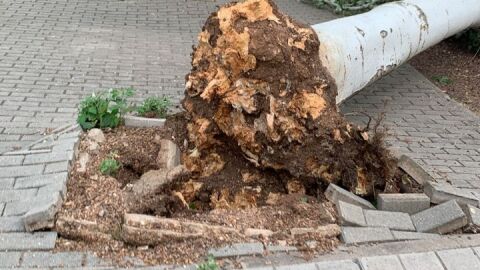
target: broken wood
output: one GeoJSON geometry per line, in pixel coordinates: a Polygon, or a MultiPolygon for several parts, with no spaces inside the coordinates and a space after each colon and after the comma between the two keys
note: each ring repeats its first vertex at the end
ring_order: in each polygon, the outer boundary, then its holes
{"type": "MultiPolygon", "coordinates": [[[[320,42],[311,27],[297,22],[279,12],[274,3],[268,0],[248,0],[240,3],[227,4],[209,17],[199,37],[199,42],[193,54],[191,71],[187,78],[185,98],[182,103],[189,118],[188,130],[190,143],[190,153],[184,157],[185,166],[200,178],[214,175],[224,168],[225,162],[221,149],[233,152],[241,151],[241,156],[262,170],[271,169],[281,172],[288,172],[293,180],[309,184],[304,187],[336,183],[360,195],[372,195],[375,188],[383,189],[386,179],[392,179],[394,170],[394,161],[384,147],[381,136],[375,133],[368,137],[367,130],[350,125],[336,109],[337,88],[333,79],[323,65],[319,57],[320,42]]],[[[310,194],[314,194],[315,190],[305,190],[310,194]]]]}

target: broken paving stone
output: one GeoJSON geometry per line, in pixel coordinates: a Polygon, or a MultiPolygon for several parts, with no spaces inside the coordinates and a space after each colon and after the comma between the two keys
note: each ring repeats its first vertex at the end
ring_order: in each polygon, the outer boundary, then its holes
{"type": "Polygon", "coordinates": [[[132,185],[132,190],[134,194],[140,195],[144,195],[156,192],[160,188],[165,185],[179,178],[189,174],[189,172],[182,164],[176,167],[169,170],[165,168],[158,170],[153,170],[149,171],[141,176],[141,178],[132,185]]]}
{"type": "Polygon", "coordinates": [[[404,155],[403,155],[399,158],[398,163],[398,167],[400,168],[413,178],[418,184],[423,185],[429,182],[434,182],[435,180],[430,174],[423,169],[420,165],[410,158],[404,155]]]}
{"type": "Polygon", "coordinates": [[[364,227],[367,225],[363,211],[363,209],[359,206],[348,203],[341,201],[339,201],[336,205],[337,210],[341,225],[352,226],[360,226],[364,227]]]}
{"type": "Polygon", "coordinates": [[[244,234],[248,237],[262,237],[267,238],[273,235],[273,231],[265,229],[258,229],[252,228],[248,228],[244,230],[244,234]]]}
{"type": "Polygon", "coordinates": [[[434,232],[442,234],[454,231],[463,227],[468,224],[468,220],[466,214],[462,210],[458,203],[454,200],[452,200],[436,206],[423,211],[416,214],[411,217],[414,224],[418,232],[434,232]]]}
{"type": "Polygon", "coordinates": [[[90,155],[88,153],[84,152],[83,152],[79,154],[79,160],[78,158],[79,167],[77,169],[78,172],[86,172],[87,168],[87,165],[90,159],[90,155]]]}
{"type": "Polygon", "coordinates": [[[388,228],[380,227],[342,227],[341,236],[342,241],[347,244],[359,244],[366,243],[385,242],[394,240],[393,234],[391,232],[388,228]]]}
{"type": "Polygon", "coordinates": [[[364,209],[375,209],[375,207],[368,201],[342,188],[334,184],[330,184],[325,192],[325,195],[328,200],[337,205],[339,201],[343,201],[348,203],[362,207],[364,209]]]}
{"type": "Polygon", "coordinates": [[[390,229],[405,231],[415,231],[415,228],[410,217],[407,213],[370,210],[365,210],[364,213],[367,226],[374,227],[386,227],[390,229]]]}
{"type": "Polygon", "coordinates": [[[23,217],[23,221],[26,231],[31,232],[46,229],[54,228],[55,216],[61,206],[62,202],[62,198],[59,192],[54,196],[52,196],[52,199],[48,200],[41,204],[29,210],[23,217]]]}
{"type": "Polygon", "coordinates": [[[236,257],[243,256],[262,255],[264,251],[263,244],[261,243],[242,243],[238,244],[235,244],[221,248],[215,249],[210,249],[208,253],[216,258],[221,258],[236,257]]]}
{"type": "Polygon", "coordinates": [[[425,184],[424,189],[425,194],[430,197],[431,203],[438,204],[446,202],[446,201],[455,200],[462,205],[470,205],[478,207],[479,205],[479,200],[477,194],[474,192],[457,188],[447,183],[429,182],[425,184]]]}
{"type": "Polygon", "coordinates": [[[379,194],[377,198],[377,205],[378,209],[383,211],[400,212],[411,214],[417,213],[429,208],[430,206],[430,198],[426,195],[422,193],[415,193],[403,194],[397,193],[399,194],[379,194]]]}
{"type": "Polygon", "coordinates": [[[87,138],[98,143],[101,143],[105,141],[105,136],[102,130],[100,129],[95,128],[90,130],[89,130],[87,134],[87,138]]]}
{"type": "Polygon", "coordinates": [[[160,142],[160,150],[157,157],[157,163],[161,169],[162,168],[171,169],[179,165],[180,165],[180,158],[181,152],[179,148],[173,141],[169,140],[162,139],[160,142]]]}
{"type": "Polygon", "coordinates": [[[396,241],[397,240],[409,240],[428,239],[433,239],[441,237],[439,234],[431,233],[407,232],[409,231],[395,231],[393,230],[391,231],[396,241]]]}
{"type": "Polygon", "coordinates": [[[467,215],[468,220],[469,224],[474,225],[472,226],[480,227],[480,209],[476,207],[469,205],[468,205],[463,209],[467,210],[465,212],[467,215]]]}

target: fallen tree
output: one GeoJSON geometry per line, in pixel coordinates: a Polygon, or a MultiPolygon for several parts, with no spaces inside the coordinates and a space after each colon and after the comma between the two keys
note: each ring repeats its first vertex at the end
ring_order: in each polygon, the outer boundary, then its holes
{"type": "Polygon", "coordinates": [[[467,6],[476,10],[480,7],[478,0],[466,0],[455,3],[448,1],[406,1],[383,5],[368,13],[309,27],[298,22],[281,13],[271,0],[248,0],[240,3],[227,4],[209,17],[199,37],[199,42],[192,55],[192,72],[186,76],[186,93],[183,105],[189,117],[188,129],[192,152],[184,158],[187,168],[202,177],[207,177],[222,170],[226,162],[221,153],[230,152],[239,153],[258,168],[286,172],[291,176],[291,181],[309,186],[313,183],[337,183],[360,195],[371,195],[377,187],[382,189],[393,176],[394,162],[383,145],[381,134],[374,131],[369,135],[369,128],[359,128],[348,123],[338,111],[336,104],[368,84],[376,80],[424,49],[457,32],[478,22],[478,12],[472,12],[467,6]]]}

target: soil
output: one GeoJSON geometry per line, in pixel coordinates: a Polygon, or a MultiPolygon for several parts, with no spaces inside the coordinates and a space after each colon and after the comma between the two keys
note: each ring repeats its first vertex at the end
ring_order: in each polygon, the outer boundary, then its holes
{"type": "Polygon", "coordinates": [[[429,49],[410,60],[410,64],[421,72],[447,94],[457,101],[464,104],[475,113],[480,114],[480,93],[479,89],[480,81],[480,54],[476,55],[454,40],[449,39],[429,49]],[[452,82],[443,84],[438,81],[439,76],[444,76],[452,82]]]}
{"type": "Polygon", "coordinates": [[[161,139],[169,139],[175,142],[185,155],[188,151],[187,146],[186,120],[184,114],[177,114],[167,119],[166,128],[133,128],[121,127],[104,132],[106,139],[97,150],[88,149],[91,144],[84,133],[79,144],[79,153],[89,153],[90,159],[84,172],[79,172],[80,165],[77,161],[71,170],[67,197],[57,218],[70,218],[95,222],[99,227],[106,228],[108,234],[112,235],[113,239],[107,240],[100,238],[71,239],[60,237],[57,242],[56,251],[75,250],[91,251],[120,265],[129,265],[128,261],[122,260],[125,256],[136,257],[148,264],[171,264],[192,263],[200,261],[209,248],[237,242],[261,241],[265,243],[297,245],[308,257],[312,252],[321,253],[333,249],[338,243],[338,238],[320,239],[310,238],[292,239],[288,233],[291,228],[305,227],[314,228],[324,225],[337,223],[332,203],[325,202],[323,196],[310,196],[302,193],[289,194],[286,188],[275,183],[273,172],[260,173],[256,176],[242,177],[242,172],[247,172],[252,175],[254,171],[249,163],[241,159],[234,159],[232,154],[224,170],[206,179],[216,184],[209,185],[205,181],[205,187],[191,201],[189,208],[181,208],[169,213],[170,218],[200,222],[205,224],[220,225],[241,230],[249,228],[268,229],[278,233],[268,239],[262,238],[231,237],[222,239],[202,239],[180,242],[169,242],[162,245],[140,247],[126,244],[119,237],[124,214],[136,208],[129,192],[128,184],[134,182],[146,171],[158,169],[156,161],[161,139]],[[227,208],[215,208],[202,197],[211,198],[212,187],[218,185],[235,186],[264,194],[256,197],[263,198],[255,202],[255,208],[243,205],[227,208]],[[98,168],[103,159],[113,156],[124,165],[114,177],[101,175],[98,168]],[[315,249],[306,245],[306,240],[319,240],[315,249]],[[267,202],[265,198],[273,197],[277,200],[267,202]]]}

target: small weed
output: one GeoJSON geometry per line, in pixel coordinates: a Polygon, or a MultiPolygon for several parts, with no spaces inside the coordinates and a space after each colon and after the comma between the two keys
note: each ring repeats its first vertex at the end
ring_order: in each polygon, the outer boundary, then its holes
{"type": "Polygon", "coordinates": [[[137,108],[137,111],[140,116],[144,116],[160,118],[164,118],[167,116],[168,110],[171,105],[171,100],[167,97],[165,96],[161,98],[157,97],[150,97],[145,100],[140,107],[137,108]]]}
{"type": "Polygon", "coordinates": [[[437,82],[441,85],[444,86],[449,85],[454,82],[452,81],[454,80],[452,80],[447,76],[440,75],[436,76],[433,76],[432,79],[437,82]]]}
{"type": "Polygon", "coordinates": [[[220,269],[215,260],[213,256],[209,256],[206,262],[202,262],[204,263],[198,265],[197,270],[218,270],[220,269]]]}
{"type": "Polygon", "coordinates": [[[111,176],[116,174],[121,167],[121,166],[120,162],[115,159],[113,154],[110,154],[109,157],[108,157],[101,162],[99,169],[102,174],[111,176]]]}
{"type": "Polygon", "coordinates": [[[84,130],[95,128],[112,128],[116,127],[120,124],[122,115],[131,109],[127,104],[127,98],[133,96],[134,92],[133,88],[127,88],[125,89],[111,89],[106,92],[101,92],[97,94],[94,93],[81,101],[77,121],[84,130]]]}

